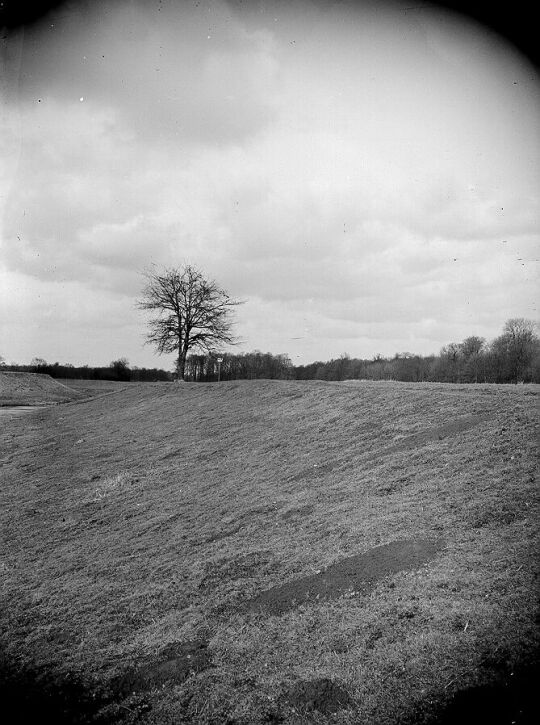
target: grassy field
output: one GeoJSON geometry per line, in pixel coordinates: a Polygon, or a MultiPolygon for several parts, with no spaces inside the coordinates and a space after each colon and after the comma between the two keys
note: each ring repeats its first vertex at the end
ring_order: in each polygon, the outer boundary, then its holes
{"type": "Polygon", "coordinates": [[[49,405],[71,401],[84,397],[82,391],[76,390],[61,383],[46,375],[22,372],[7,372],[0,370],[0,408],[6,406],[49,405]]]}
{"type": "Polygon", "coordinates": [[[0,423],[1,490],[0,527],[2,532],[0,642],[3,703],[16,703],[21,722],[43,721],[48,713],[57,722],[183,723],[329,723],[377,725],[456,722],[523,723],[534,721],[531,684],[538,673],[538,386],[462,386],[437,384],[240,381],[217,384],[133,384],[94,388],[92,399],[41,409],[0,423]]]}

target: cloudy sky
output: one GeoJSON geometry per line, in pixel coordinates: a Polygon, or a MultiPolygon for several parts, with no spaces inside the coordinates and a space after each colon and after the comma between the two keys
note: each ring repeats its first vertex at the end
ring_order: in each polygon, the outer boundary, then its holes
{"type": "Polygon", "coordinates": [[[61,4],[38,23],[11,31],[3,47],[0,152],[0,354],[8,361],[27,362],[34,356],[61,362],[103,364],[124,355],[133,365],[172,367],[172,357],[159,358],[144,342],[144,320],[133,304],[142,287],[141,271],[151,265],[194,264],[245,303],[237,312],[240,349],[288,353],[295,364],[330,359],[344,352],[360,357],[407,351],[428,354],[474,333],[492,340],[510,316],[538,319],[540,160],[540,88],[537,68],[504,38],[468,18],[422,2],[256,2],[135,0],[61,4]]]}

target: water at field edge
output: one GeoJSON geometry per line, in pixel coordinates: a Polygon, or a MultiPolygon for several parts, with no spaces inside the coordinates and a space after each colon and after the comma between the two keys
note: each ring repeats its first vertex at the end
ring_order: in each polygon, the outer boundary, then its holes
{"type": "Polygon", "coordinates": [[[15,417],[38,410],[44,406],[27,406],[23,405],[21,406],[6,406],[0,407],[0,418],[4,417],[9,418],[15,417]]]}

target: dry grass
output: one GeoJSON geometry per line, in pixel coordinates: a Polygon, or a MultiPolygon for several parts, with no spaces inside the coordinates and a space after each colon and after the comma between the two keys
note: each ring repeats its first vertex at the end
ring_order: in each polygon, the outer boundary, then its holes
{"type": "Polygon", "coordinates": [[[8,372],[0,370],[0,407],[7,406],[48,405],[58,403],[63,403],[82,398],[81,393],[55,380],[48,375],[22,372],[8,372]]]}
{"type": "MultiPolygon", "coordinates": [[[[536,656],[537,503],[538,386],[457,386],[434,384],[243,381],[218,384],[139,384],[85,402],[46,409],[12,420],[1,430],[2,462],[1,506],[3,603],[0,636],[9,667],[25,672],[43,669],[42,689],[76,672],[86,691],[100,692],[103,718],[114,721],[154,723],[363,722],[370,723],[427,722],[458,690],[516,673],[536,656]],[[444,541],[444,549],[426,565],[384,577],[370,591],[349,592],[335,600],[305,603],[278,616],[248,609],[246,601],[274,587],[310,576],[344,559],[391,542],[416,538],[444,541]],[[128,673],[160,669],[174,674],[154,688],[125,697],[114,692],[114,683],[128,673]],[[311,683],[332,681],[343,696],[342,709],[319,712],[311,683]],[[205,667],[189,669],[166,653],[198,641],[205,650],[205,667]],[[447,429],[456,420],[465,425],[447,429]]],[[[91,721],[93,709],[78,715],[81,722],[91,721]]]]}

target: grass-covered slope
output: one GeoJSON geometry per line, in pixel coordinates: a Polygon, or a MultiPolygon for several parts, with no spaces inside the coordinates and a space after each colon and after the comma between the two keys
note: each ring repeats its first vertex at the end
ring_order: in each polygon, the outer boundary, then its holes
{"type": "Polygon", "coordinates": [[[39,405],[53,404],[71,401],[82,397],[81,393],[55,380],[48,375],[35,373],[0,371],[0,406],[39,405]]]}
{"type": "Polygon", "coordinates": [[[467,695],[452,696],[474,685],[497,716],[526,708],[528,693],[523,687],[536,646],[538,387],[244,381],[218,384],[143,384],[75,405],[44,410],[13,420],[0,431],[2,462],[0,528],[4,537],[0,570],[3,581],[0,634],[8,696],[25,691],[27,709],[64,711],[67,722],[90,722],[99,710],[106,721],[151,723],[429,723],[443,707],[472,709],[467,695]],[[506,689],[485,689],[506,682],[506,689]]]}

